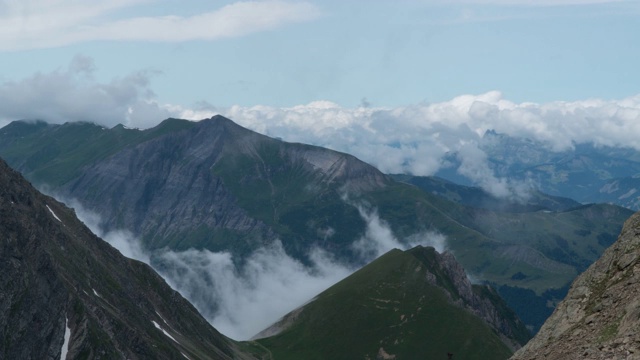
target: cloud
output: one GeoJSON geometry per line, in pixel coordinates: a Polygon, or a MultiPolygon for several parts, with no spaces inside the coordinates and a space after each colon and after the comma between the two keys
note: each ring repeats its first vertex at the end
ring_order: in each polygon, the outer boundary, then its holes
{"type": "Polygon", "coordinates": [[[365,234],[353,243],[352,247],[362,259],[374,259],[395,248],[399,249],[403,249],[407,246],[401,243],[396,239],[388,225],[379,217],[376,211],[367,211],[361,206],[357,206],[360,215],[367,224],[365,234]]]}
{"type": "Polygon", "coordinates": [[[133,127],[150,127],[171,115],[170,111],[154,101],[154,94],[149,87],[151,79],[156,73],[148,70],[136,72],[121,78],[116,78],[107,83],[99,83],[92,76],[95,66],[91,58],[78,55],[71,62],[67,69],[60,69],[47,73],[37,73],[22,80],[3,82],[0,87],[0,121],[5,122],[18,119],[40,119],[55,123],[82,121],[92,121],[110,127],[120,123],[133,127]]]}
{"type": "Polygon", "coordinates": [[[96,0],[91,2],[75,0],[9,0],[0,2],[0,51],[9,51],[62,46],[80,42],[100,40],[169,42],[180,42],[194,40],[215,40],[224,38],[244,36],[249,34],[273,29],[291,23],[310,21],[320,16],[320,10],[312,3],[274,0],[268,1],[243,1],[232,3],[221,8],[191,16],[182,16],[171,14],[160,16],[143,16],[120,18],[113,18],[124,9],[145,10],[140,5],[147,3],[151,6],[157,6],[163,1],[135,0],[131,1],[119,0],[96,0]]]}
{"type": "Polygon", "coordinates": [[[330,286],[352,273],[354,269],[337,263],[326,253],[317,249],[311,251],[311,266],[304,265],[286,254],[279,241],[253,253],[240,268],[236,267],[232,256],[227,253],[215,253],[205,250],[191,250],[180,252],[167,251],[159,255],[155,260],[163,275],[168,279],[172,286],[188,298],[215,327],[227,336],[241,340],[248,339],[275,322],[287,313],[300,306],[330,286]],[[212,308],[210,304],[217,304],[217,308],[212,308]]]}
{"type": "Polygon", "coordinates": [[[327,101],[318,101],[303,105],[287,108],[263,106],[244,107],[234,106],[227,109],[217,109],[209,114],[219,112],[248,128],[287,141],[313,144],[352,154],[388,173],[411,173],[417,175],[432,175],[446,165],[445,155],[455,153],[464,166],[458,171],[492,194],[520,198],[526,195],[527,183],[514,183],[494,175],[479,144],[486,131],[493,130],[507,135],[537,140],[553,151],[568,150],[581,143],[592,143],[598,145],[630,147],[640,150],[640,95],[618,100],[589,99],[571,102],[558,101],[540,104],[527,102],[515,103],[504,98],[500,92],[493,91],[477,95],[462,95],[445,102],[418,104],[395,108],[371,107],[345,108],[327,101]]]}
{"type": "Polygon", "coordinates": [[[368,262],[384,254],[393,249],[407,250],[419,245],[434,247],[438,252],[442,253],[448,250],[445,236],[435,231],[427,231],[412,235],[402,241],[396,238],[388,224],[380,218],[375,208],[370,210],[361,205],[350,203],[358,209],[360,215],[366,224],[366,230],[362,237],[354,242],[351,247],[360,257],[363,261],[368,262]]]}
{"type": "MultiPolygon", "coordinates": [[[[228,252],[215,252],[193,249],[177,252],[166,249],[151,252],[145,249],[139,240],[127,230],[105,231],[102,226],[101,216],[83,207],[79,201],[52,194],[75,210],[77,217],[95,233],[120,251],[123,255],[149,264],[176,290],[192,303],[213,326],[227,336],[239,340],[247,340],[274,323],[287,313],[301,306],[326,289],[357,270],[355,266],[339,262],[330,253],[315,247],[308,250],[308,263],[304,264],[288,255],[279,241],[258,249],[245,259],[238,259],[228,252]]],[[[446,251],[446,237],[433,231],[417,234],[401,241],[396,238],[386,222],[380,218],[375,210],[368,211],[363,206],[358,206],[361,215],[368,225],[362,238],[354,243],[354,249],[362,249],[361,258],[365,264],[394,248],[407,249],[417,245],[432,246],[439,252],[446,251]]],[[[51,193],[50,189],[43,187],[42,192],[51,193]]],[[[327,228],[328,235],[333,231],[327,228]]]]}

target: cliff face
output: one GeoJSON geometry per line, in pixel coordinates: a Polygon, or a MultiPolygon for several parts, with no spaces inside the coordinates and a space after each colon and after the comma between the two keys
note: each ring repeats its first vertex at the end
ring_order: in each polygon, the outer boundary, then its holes
{"type": "Polygon", "coordinates": [[[95,236],[77,219],[72,211],[54,200],[39,193],[17,173],[0,160],[0,284],[0,359],[59,359],[62,354],[65,358],[112,359],[118,358],[139,359],[220,359],[251,358],[236,349],[236,345],[212,328],[185,299],[172,289],[147,265],[126,258],[105,242],[95,236]]]}
{"type": "Polygon", "coordinates": [[[513,359],[640,359],[640,282],[640,213],[635,213],[625,224],[617,241],[586,271],[575,280],[566,298],[558,306],[553,314],[545,323],[538,334],[527,345],[514,355],[513,359]]]}

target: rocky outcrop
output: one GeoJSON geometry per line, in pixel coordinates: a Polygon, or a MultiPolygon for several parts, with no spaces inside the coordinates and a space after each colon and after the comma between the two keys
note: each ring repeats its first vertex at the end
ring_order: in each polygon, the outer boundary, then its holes
{"type": "Polygon", "coordinates": [[[538,334],[524,347],[513,356],[513,360],[538,359],[640,359],[640,282],[640,213],[636,213],[626,222],[618,239],[602,256],[574,281],[568,294],[545,323],[538,334]]]}
{"type": "Polygon", "coordinates": [[[0,359],[58,359],[62,356],[67,359],[180,359],[249,359],[253,357],[239,352],[235,344],[211,327],[202,316],[147,265],[124,257],[115,249],[91,233],[75,216],[74,212],[55,200],[39,193],[17,173],[0,160],[0,274],[0,359]]]}
{"type": "Polygon", "coordinates": [[[425,250],[420,246],[409,251],[418,258],[422,258],[426,268],[426,277],[427,281],[444,289],[452,302],[458,306],[467,310],[487,323],[513,351],[517,350],[530,338],[530,334],[522,322],[508,307],[492,287],[485,285],[472,285],[462,265],[457,261],[452,253],[446,252],[439,254],[432,250],[435,254],[429,262],[425,257],[425,250]]]}

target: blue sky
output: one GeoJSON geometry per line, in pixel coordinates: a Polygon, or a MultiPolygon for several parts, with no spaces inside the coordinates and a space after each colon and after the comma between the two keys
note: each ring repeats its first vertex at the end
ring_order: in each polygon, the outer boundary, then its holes
{"type": "Polygon", "coordinates": [[[637,38],[640,33],[640,5],[635,1],[560,0],[556,1],[477,0],[461,1],[426,0],[386,1],[264,1],[258,2],[147,0],[123,1],[33,0],[13,1],[0,1],[0,82],[19,81],[36,73],[65,69],[76,55],[92,58],[94,65],[93,80],[104,83],[142,70],[149,75],[149,88],[160,102],[192,107],[205,102],[216,107],[264,105],[292,106],[318,100],[328,100],[349,108],[361,104],[363,99],[376,106],[397,106],[426,102],[445,101],[462,94],[478,94],[498,89],[510,100],[540,102],[592,98],[617,99],[640,93],[640,46],[637,38]]]}

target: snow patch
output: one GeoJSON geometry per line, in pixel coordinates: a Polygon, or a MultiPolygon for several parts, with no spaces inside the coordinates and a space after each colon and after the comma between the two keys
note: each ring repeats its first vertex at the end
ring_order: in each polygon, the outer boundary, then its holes
{"type": "Polygon", "coordinates": [[[92,290],[95,295],[96,296],[100,298],[102,298],[102,296],[100,294],[96,292],[96,290],[92,288],[92,290]]]}
{"type": "Polygon", "coordinates": [[[187,355],[181,352],[181,355],[185,358],[189,360],[191,360],[187,355]]]}
{"type": "Polygon", "coordinates": [[[169,325],[167,321],[156,311],[155,312],[163,321],[166,325],[169,325]]]}
{"type": "Polygon", "coordinates": [[[65,326],[66,326],[65,332],[64,335],[64,342],[62,346],[60,360],[65,360],[67,356],[71,334],[71,330],[69,327],[68,322],[68,318],[66,318],[65,326]]]}
{"type": "Polygon", "coordinates": [[[57,221],[62,222],[60,219],[47,204],[46,206],[47,208],[53,216],[57,221]]]}
{"type": "Polygon", "coordinates": [[[164,334],[165,335],[171,339],[175,342],[178,343],[178,341],[174,338],[167,332],[156,322],[153,319],[152,322],[157,329],[161,330],[164,334]]]}

